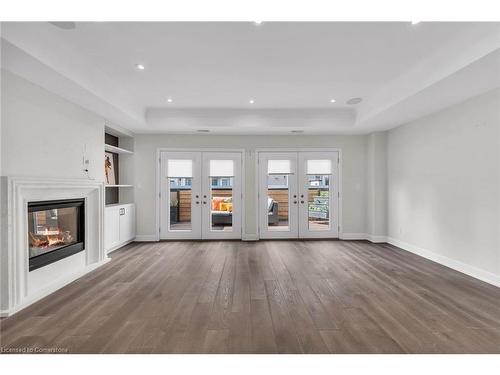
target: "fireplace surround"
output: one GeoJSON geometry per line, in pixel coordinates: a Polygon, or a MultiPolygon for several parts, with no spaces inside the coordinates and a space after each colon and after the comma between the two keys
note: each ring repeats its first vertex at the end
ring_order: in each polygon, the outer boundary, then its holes
{"type": "MultiPolygon", "coordinates": [[[[104,250],[103,241],[104,188],[103,182],[81,178],[50,178],[1,176],[0,181],[1,214],[0,229],[0,316],[9,316],[109,261],[104,250]],[[28,236],[30,223],[29,203],[52,203],[57,200],[73,201],[84,201],[83,211],[78,216],[83,215],[84,230],[81,234],[83,250],[46,264],[42,267],[30,270],[30,241],[28,236]]],[[[79,238],[75,231],[75,219],[63,218],[68,212],[61,211],[56,215],[51,215],[49,210],[50,221],[47,228],[39,227],[40,235],[54,236],[49,243],[48,238],[36,237],[36,247],[43,247],[34,251],[44,251],[43,246],[51,245],[50,251],[73,244],[79,238]]]]}
{"type": "Polygon", "coordinates": [[[85,246],[85,199],[66,199],[64,200],[59,200],[35,202],[28,202],[28,232],[29,272],[72,255],[84,250],[85,246]]]}

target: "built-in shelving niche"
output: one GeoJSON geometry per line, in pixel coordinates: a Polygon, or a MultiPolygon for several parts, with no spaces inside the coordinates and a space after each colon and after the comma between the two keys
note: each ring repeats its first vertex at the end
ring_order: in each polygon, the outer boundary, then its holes
{"type": "Polygon", "coordinates": [[[105,193],[105,204],[108,205],[128,203],[133,203],[133,186],[130,182],[132,181],[132,164],[131,155],[133,155],[133,138],[128,135],[120,133],[112,129],[106,127],[105,136],[105,143],[104,152],[112,154],[115,180],[115,184],[112,185],[106,184],[105,193]]]}

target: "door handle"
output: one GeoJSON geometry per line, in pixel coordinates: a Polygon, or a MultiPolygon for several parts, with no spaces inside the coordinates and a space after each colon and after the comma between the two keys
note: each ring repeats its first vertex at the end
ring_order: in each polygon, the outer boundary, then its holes
{"type": "Polygon", "coordinates": [[[302,194],[301,193],[300,198],[304,198],[304,195],[302,194]]]}
{"type": "Polygon", "coordinates": [[[195,201],[196,205],[197,204],[201,203],[199,201],[195,201]]]}
{"type": "Polygon", "coordinates": [[[207,202],[205,201],[203,201],[203,204],[207,204],[207,202]]]}
{"type": "Polygon", "coordinates": [[[299,202],[302,204],[305,202],[302,200],[299,202]]]}
{"type": "Polygon", "coordinates": [[[295,194],[294,193],[293,198],[297,198],[297,195],[295,194]]]}
{"type": "Polygon", "coordinates": [[[195,198],[199,198],[199,195],[195,195],[195,198]]]}
{"type": "Polygon", "coordinates": [[[295,200],[292,202],[295,204],[299,203],[295,200]]]}

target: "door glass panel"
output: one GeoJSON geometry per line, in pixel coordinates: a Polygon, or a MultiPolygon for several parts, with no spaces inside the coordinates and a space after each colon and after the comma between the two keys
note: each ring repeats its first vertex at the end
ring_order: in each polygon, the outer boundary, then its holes
{"type": "Polygon", "coordinates": [[[291,160],[268,160],[267,171],[267,199],[268,231],[289,231],[290,229],[289,225],[290,215],[289,209],[290,207],[290,200],[289,177],[291,173],[291,160]]]}
{"type": "Polygon", "coordinates": [[[169,230],[191,230],[192,226],[191,213],[192,209],[191,205],[193,160],[177,159],[169,159],[167,162],[167,172],[169,184],[169,207],[170,205],[169,214],[170,214],[169,221],[169,230]]]}
{"type": "Polygon", "coordinates": [[[169,178],[170,190],[170,195],[169,199],[170,209],[170,230],[192,230],[191,214],[192,178],[171,177],[169,178]]]}
{"type": "Polygon", "coordinates": [[[210,160],[210,180],[211,228],[212,231],[232,231],[233,219],[233,202],[234,160],[210,160]]]}
{"type": "Polygon", "coordinates": [[[320,174],[315,175],[308,175],[308,228],[313,231],[318,230],[330,230],[330,175],[320,174]]]}
{"type": "Polygon", "coordinates": [[[289,193],[290,195],[289,186],[289,174],[268,174],[267,179],[268,188],[267,189],[267,204],[268,226],[268,231],[289,231],[289,193]]]}

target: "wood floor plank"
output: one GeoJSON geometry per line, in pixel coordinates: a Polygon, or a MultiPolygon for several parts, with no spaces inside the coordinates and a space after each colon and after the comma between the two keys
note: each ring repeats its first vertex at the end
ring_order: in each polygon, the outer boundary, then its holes
{"type": "Polygon", "coordinates": [[[342,329],[351,337],[355,338],[362,343],[363,350],[361,351],[368,353],[404,353],[404,349],[375,321],[366,314],[362,309],[356,308],[350,308],[346,318],[342,325],[342,329]]]}
{"type": "Polygon", "coordinates": [[[251,324],[251,329],[252,351],[254,353],[262,354],[277,353],[277,349],[271,316],[267,300],[253,299],[251,302],[251,310],[250,314],[251,324]]]}
{"type": "Polygon", "coordinates": [[[373,244],[366,241],[294,241],[276,240],[252,242],[226,241],[186,241],[131,244],[111,254],[112,261],[8,318],[0,319],[0,345],[5,348],[60,348],[61,352],[82,353],[500,353],[500,289],[387,244],[373,244]]]}
{"type": "Polygon", "coordinates": [[[207,330],[203,345],[203,353],[208,354],[224,354],[229,353],[228,345],[229,329],[224,329],[222,330],[207,330]]]}
{"type": "Polygon", "coordinates": [[[254,245],[248,244],[245,246],[249,247],[249,257],[248,255],[249,271],[250,294],[251,300],[265,300],[266,298],[265,290],[264,279],[262,272],[262,267],[260,253],[263,251],[258,251],[258,247],[254,245]]]}
{"type": "Polygon", "coordinates": [[[294,322],[290,316],[286,301],[278,282],[275,280],[265,280],[266,292],[268,297],[269,307],[271,315],[276,345],[279,353],[287,353],[291,354],[296,353],[301,353],[302,349],[295,330],[295,326],[294,322]]]}

